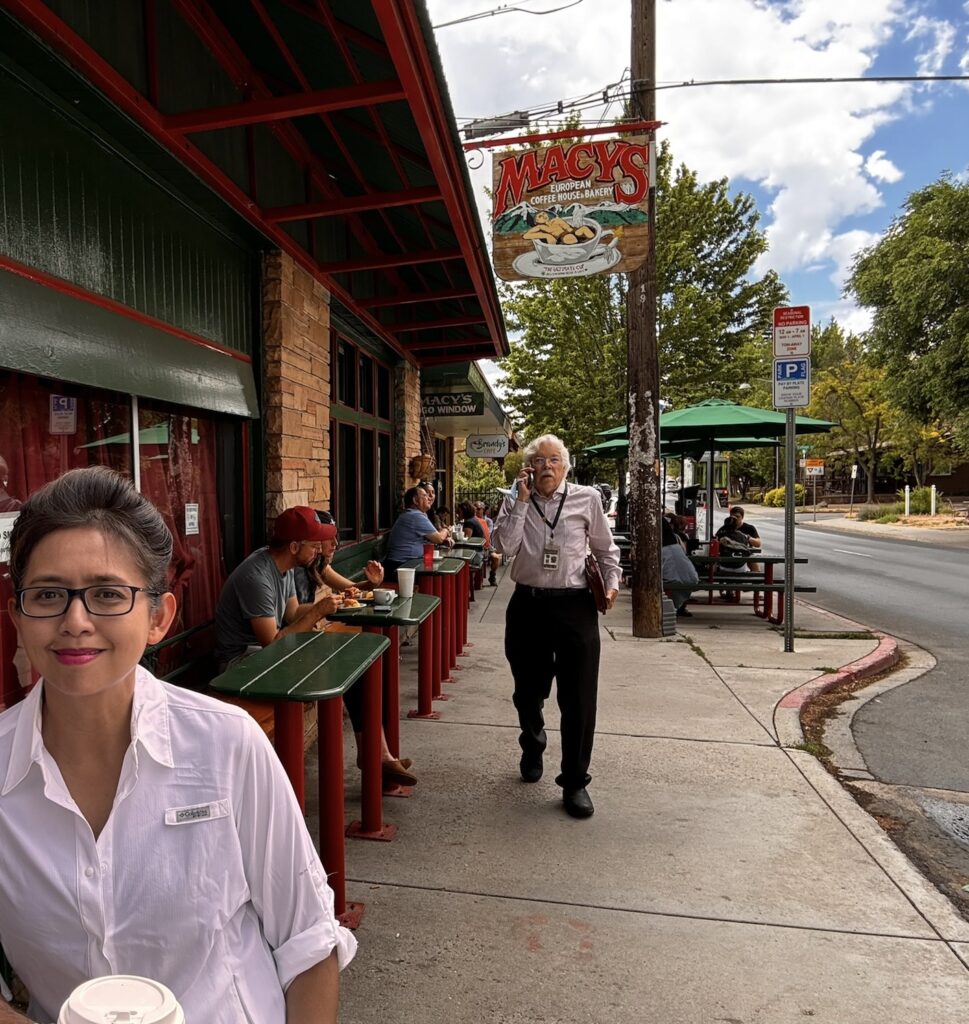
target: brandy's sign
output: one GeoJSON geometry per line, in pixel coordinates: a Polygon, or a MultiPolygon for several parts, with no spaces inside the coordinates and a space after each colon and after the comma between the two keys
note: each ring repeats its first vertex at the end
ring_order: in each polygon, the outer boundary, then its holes
{"type": "Polygon", "coordinates": [[[493,168],[493,225],[495,270],[503,280],[556,279],[633,271],[644,262],[649,228],[647,202],[652,179],[649,143],[643,136],[550,146],[526,151],[495,153],[493,168]]]}

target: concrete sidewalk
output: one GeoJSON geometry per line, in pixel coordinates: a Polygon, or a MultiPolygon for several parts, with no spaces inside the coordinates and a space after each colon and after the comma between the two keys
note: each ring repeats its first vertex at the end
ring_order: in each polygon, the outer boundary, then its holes
{"type": "MultiPolygon", "coordinates": [[[[565,816],[554,780],[559,752],[554,700],[548,708],[550,740],[543,781],[527,786],[518,779],[517,728],[502,645],[505,606],[513,585],[508,577],[472,605],[471,649],[437,721],[402,720],[402,753],[413,758],[420,782],[412,799],[384,801],[385,819],[400,825],[394,843],[347,841],[348,898],[366,902],[357,959],[343,977],[342,1024],[481,1024],[614,1024],[722,1022],[861,1024],[941,1024],[963,1019],[969,996],[969,924],[914,870],[886,836],[809,754],[778,742],[778,705],[787,693],[830,670],[873,654],[878,639],[798,638],[795,654],[783,654],[783,637],[744,607],[692,605],[686,641],[632,638],[628,595],[604,621],[598,728],[591,789],[597,814],[585,822],[565,816]]],[[[797,629],[821,633],[846,625],[827,613],[798,606],[797,629]]],[[[402,664],[402,709],[416,705],[416,651],[408,646],[402,664]]],[[[348,744],[347,797],[354,817],[360,775],[349,761],[353,740],[348,744]]]]}

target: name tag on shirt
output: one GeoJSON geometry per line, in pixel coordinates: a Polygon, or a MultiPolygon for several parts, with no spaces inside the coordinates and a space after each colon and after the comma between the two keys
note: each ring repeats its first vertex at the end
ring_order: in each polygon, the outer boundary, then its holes
{"type": "Polygon", "coordinates": [[[183,807],[165,809],[165,825],[183,825],[218,819],[229,815],[229,800],[220,800],[213,802],[183,807]]]}
{"type": "Polygon", "coordinates": [[[547,545],[543,550],[543,570],[553,572],[559,570],[560,560],[560,549],[556,546],[547,545]]]}

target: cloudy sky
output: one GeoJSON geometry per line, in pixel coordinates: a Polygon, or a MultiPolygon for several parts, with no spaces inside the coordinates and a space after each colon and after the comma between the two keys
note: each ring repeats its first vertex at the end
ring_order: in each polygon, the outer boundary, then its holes
{"type": "MultiPolygon", "coordinates": [[[[842,287],[853,254],[880,237],[907,195],[947,171],[964,176],[969,170],[969,82],[854,84],[705,86],[661,89],[657,96],[657,113],[677,161],[685,161],[706,180],[728,175],[733,188],[754,194],[771,244],[760,270],[773,266],[787,283],[794,303],[811,305],[816,323],[834,316],[853,329],[866,327],[866,314],[841,297],[842,287]]],[[[969,0],[657,0],[657,75],[660,85],[715,79],[969,74],[969,0]]],[[[629,63],[629,0],[427,0],[458,121],[547,105],[597,91],[623,78],[629,63]],[[445,27],[442,23],[496,8],[516,6],[535,13],[567,5],[576,5],[544,16],[517,11],[445,27]]],[[[472,178],[479,193],[490,175],[490,160],[472,178]]],[[[583,112],[586,119],[602,116],[601,108],[583,112]]]]}

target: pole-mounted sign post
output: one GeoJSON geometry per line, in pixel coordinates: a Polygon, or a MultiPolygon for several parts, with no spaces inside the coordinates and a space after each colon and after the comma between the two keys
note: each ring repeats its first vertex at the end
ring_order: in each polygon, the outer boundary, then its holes
{"type": "Polygon", "coordinates": [[[785,489],[785,529],[784,652],[794,652],[794,622],[793,613],[795,534],[795,487],[796,465],[795,434],[795,409],[810,405],[810,373],[811,329],[810,306],[776,307],[773,312],[773,407],[786,410],[785,458],[786,466],[785,489]]]}

